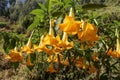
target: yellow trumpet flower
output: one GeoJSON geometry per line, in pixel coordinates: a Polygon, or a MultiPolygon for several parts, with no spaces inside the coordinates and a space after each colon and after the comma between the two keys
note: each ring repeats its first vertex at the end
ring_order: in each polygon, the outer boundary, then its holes
{"type": "Polygon", "coordinates": [[[10,51],[8,55],[6,55],[6,59],[10,59],[11,62],[21,62],[23,59],[23,57],[21,53],[17,51],[16,46],[14,49],[10,51]]]}
{"type": "Polygon", "coordinates": [[[28,41],[27,45],[23,46],[21,49],[22,52],[26,52],[28,54],[34,53],[34,51],[31,47],[31,43],[32,45],[31,41],[28,41]]]}
{"type": "Polygon", "coordinates": [[[30,57],[30,53],[27,58],[27,60],[24,64],[28,66],[33,66],[34,65],[31,61],[30,57]]]}
{"type": "MultiPolygon", "coordinates": [[[[117,39],[116,38],[117,43],[116,46],[116,50],[113,51],[113,53],[116,57],[120,58],[120,44],[119,40],[120,42],[119,35],[118,29],[116,29],[116,33],[117,39]]],[[[113,55],[113,57],[114,57],[114,56],[113,55]]]]}
{"type": "Polygon", "coordinates": [[[34,45],[34,50],[36,50],[38,52],[42,52],[42,50],[43,52],[42,47],[44,47],[43,42],[44,35],[42,35],[40,41],[39,45],[37,46],[38,45],[34,45]]]}
{"type": "Polygon", "coordinates": [[[92,24],[91,24],[87,22],[83,22],[81,26],[80,27],[81,29],[78,33],[78,37],[82,42],[86,41],[91,42],[97,41],[99,38],[97,34],[98,28],[92,24]]]}
{"type": "Polygon", "coordinates": [[[64,32],[63,35],[63,37],[61,41],[60,40],[57,46],[64,49],[70,49],[74,47],[73,42],[68,42],[68,36],[66,32],[64,32]]]}
{"type": "Polygon", "coordinates": [[[58,54],[61,62],[62,58],[63,60],[63,55],[59,53],[54,54],[56,55],[50,55],[47,60],[49,62],[54,62],[58,63],[59,62],[58,59],[58,54]]]}
{"type": "Polygon", "coordinates": [[[59,46],[59,43],[61,43],[60,36],[58,34],[56,37],[57,42],[58,41],[54,46],[53,51],[54,53],[58,53],[64,51],[64,48],[59,46]]]}
{"type": "Polygon", "coordinates": [[[72,9],[71,7],[70,12],[68,17],[67,14],[62,24],[59,24],[60,29],[65,32],[69,34],[75,35],[75,33],[76,35],[79,30],[79,27],[81,23],[80,21],[75,21],[73,11],[72,13],[72,9]]]}
{"type": "Polygon", "coordinates": [[[33,32],[32,33],[26,45],[21,48],[22,53],[23,52],[26,52],[28,54],[34,53],[34,50],[32,48],[32,44],[31,39],[33,32]]]}
{"type": "Polygon", "coordinates": [[[43,44],[48,45],[56,45],[58,42],[54,36],[47,34],[43,40],[43,44]]]}
{"type": "Polygon", "coordinates": [[[49,32],[44,38],[43,37],[42,44],[47,45],[55,45],[55,44],[59,42],[57,41],[54,35],[54,31],[52,25],[51,27],[52,24],[50,19],[50,23],[49,32]]]}
{"type": "Polygon", "coordinates": [[[54,73],[58,71],[56,70],[55,69],[52,63],[51,63],[47,69],[46,72],[54,73]]]}
{"type": "Polygon", "coordinates": [[[116,46],[116,50],[111,51],[113,50],[111,49],[109,50],[107,54],[112,56],[114,58],[120,58],[120,46],[119,37],[119,33],[117,28],[116,31],[116,37],[117,35],[116,43],[117,41],[116,46]]]}

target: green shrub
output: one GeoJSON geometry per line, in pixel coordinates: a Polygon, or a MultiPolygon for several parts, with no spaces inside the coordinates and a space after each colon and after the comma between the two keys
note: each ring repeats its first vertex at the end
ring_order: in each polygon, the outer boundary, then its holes
{"type": "Polygon", "coordinates": [[[6,26],[7,26],[7,22],[0,22],[0,28],[2,28],[6,26]]]}

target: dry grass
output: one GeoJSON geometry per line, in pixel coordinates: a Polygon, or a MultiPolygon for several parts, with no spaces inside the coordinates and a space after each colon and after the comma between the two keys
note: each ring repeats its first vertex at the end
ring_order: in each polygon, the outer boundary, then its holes
{"type": "Polygon", "coordinates": [[[0,80],[29,80],[27,79],[28,77],[28,72],[29,74],[28,70],[29,71],[26,67],[25,65],[19,65],[19,66],[16,70],[14,69],[13,68],[9,61],[5,59],[5,55],[2,53],[0,53],[0,80]]]}

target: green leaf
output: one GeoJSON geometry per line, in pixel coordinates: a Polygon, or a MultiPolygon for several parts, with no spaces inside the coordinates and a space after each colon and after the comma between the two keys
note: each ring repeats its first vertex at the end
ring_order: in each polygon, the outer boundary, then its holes
{"type": "Polygon", "coordinates": [[[46,11],[47,10],[45,6],[46,5],[44,5],[40,3],[38,4],[42,10],[46,11]]]}
{"type": "Polygon", "coordinates": [[[37,9],[33,10],[29,13],[35,15],[40,15],[38,16],[43,15],[44,15],[44,11],[40,9],[37,9]]]}
{"type": "Polygon", "coordinates": [[[32,30],[36,28],[37,28],[37,27],[40,23],[40,18],[39,17],[41,16],[35,16],[34,19],[33,23],[28,27],[28,30],[32,30]]]}
{"type": "Polygon", "coordinates": [[[52,0],[47,0],[46,4],[49,15],[51,10],[51,4],[52,6],[51,1],[52,0]]]}
{"type": "Polygon", "coordinates": [[[112,21],[119,26],[120,26],[120,22],[116,20],[112,21]]]}

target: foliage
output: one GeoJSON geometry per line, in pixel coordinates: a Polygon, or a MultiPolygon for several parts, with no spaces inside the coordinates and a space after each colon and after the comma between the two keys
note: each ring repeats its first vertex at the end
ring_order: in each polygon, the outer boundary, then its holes
{"type": "Polygon", "coordinates": [[[8,23],[6,22],[0,22],[0,26],[1,28],[7,26],[8,23]]]}
{"type": "Polygon", "coordinates": [[[1,38],[3,38],[4,39],[3,48],[6,53],[8,53],[10,49],[12,49],[17,45],[21,46],[19,45],[22,44],[21,41],[25,42],[24,41],[26,40],[22,39],[22,35],[18,35],[15,33],[11,33],[3,32],[1,33],[0,34],[1,38]]]}
{"type": "MultiPolygon", "coordinates": [[[[34,9],[30,14],[29,18],[25,18],[23,25],[28,26],[26,25],[30,25],[27,30],[32,30],[30,37],[29,36],[29,39],[22,40],[25,39],[21,36],[14,33],[2,33],[5,42],[4,44],[4,48],[7,53],[7,59],[9,59],[13,65],[13,66],[16,70],[21,64],[26,66],[29,70],[29,73],[32,74],[29,78],[30,79],[38,79],[42,80],[46,79],[51,80],[71,80],[75,79],[75,80],[79,79],[84,80],[109,80],[107,79],[114,80],[118,80],[120,77],[119,69],[120,67],[119,61],[120,55],[120,50],[119,39],[120,29],[119,14],[117,13],[101,13],[102,10],[101,10],[97,8],[87,10],[82,7],[84,6],[80,6],[79,0],[74,1],[70,0],[47,0],[44,5],[40,3],[38,4],[40,9],[34,9]],[[35,71],[37,71],[37,77],[32,77],[35,71]],[[69,14],[69,10],[72,6],[74,13],[73,13],[71,9],[69,14]],[[28,24],[27,21],[31,21],[28,24]],[[29,24],[33,21],[31,25],[29,24]],[[49,32],[48,30],[49,27],[49,32]]],[[[100,8],[102,6],[100,5],[95,5],[100,8]]]]}

